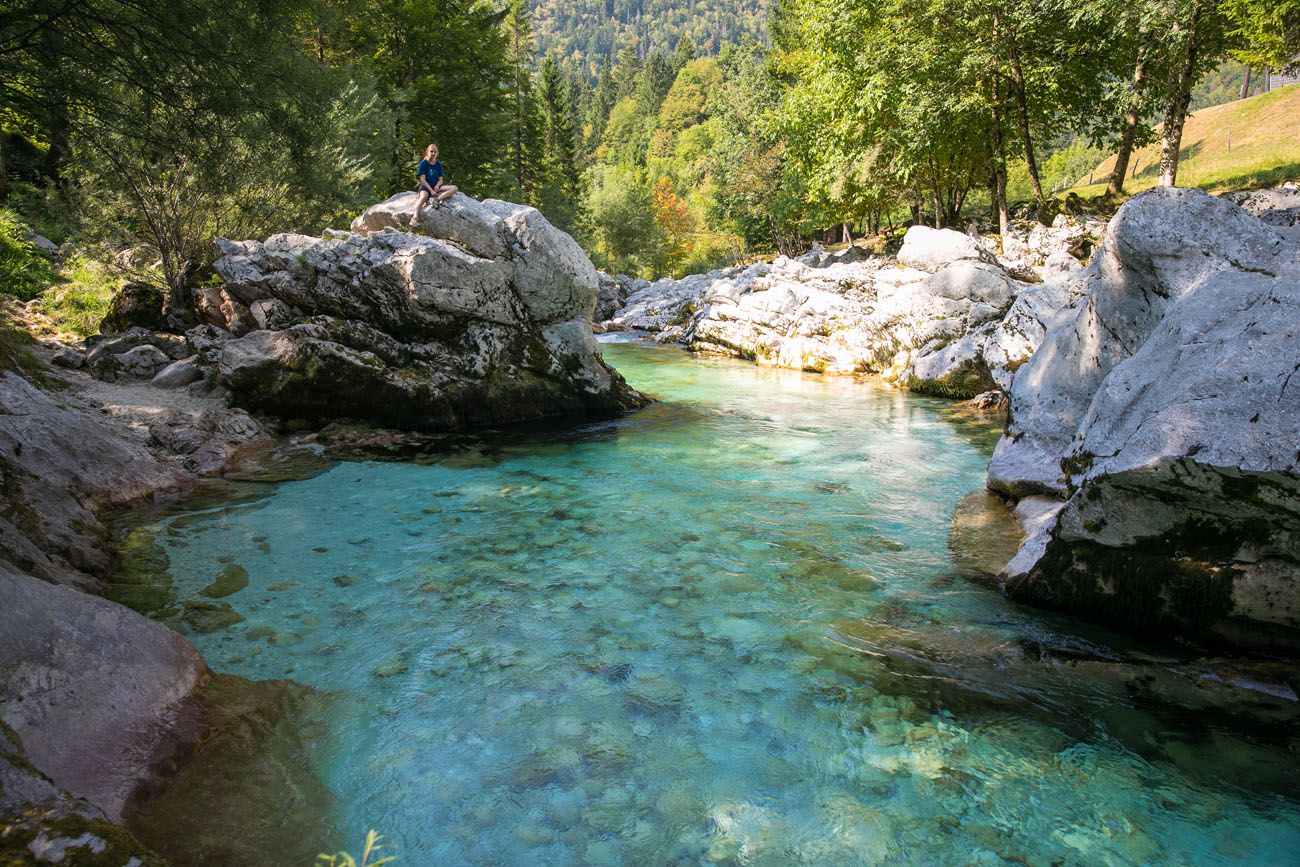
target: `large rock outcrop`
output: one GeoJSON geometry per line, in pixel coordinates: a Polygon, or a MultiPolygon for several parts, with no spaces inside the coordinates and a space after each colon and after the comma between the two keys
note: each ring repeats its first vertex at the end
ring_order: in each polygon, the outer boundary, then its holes
{"type": "Polygon", "coordinates": [[[729,354],[769,365],[831,373],[874,373],[924,393],[964,398],[1009,385],[1014,371],[1034,352],[1051,316],[1075,294],[1079,270],[1059,272],[1044,283],[1032,284],[1015,279],[979,240],[955,231],[914,227],[908,231],[898,259],[864,258],[856,248],[834,255],[820,252],[670,281],[662,280],[633,292],[607,326],[658,332],[660,341],[678,341],[693,350],[729,354]]]}
{"type": "Polygon", "coordinates": [[[177,749],[173,734],[178,717],[187,712],[186,701],[202,684],[208,670],[198,652],[181,635],[114,602],[24,575],[0,565],[0,670],[0,719],[20,740],[27,760],[59,788],[91,803],[113,821],[119,821],[134,794],[177,749]]]}
{"type": "Polygon", "coordinates": [[[88,411],[58,399],[14,373],[0,372],[0,562],[7,561],[16,569],[50,582],[94,590],[110,564],[107,531],[97,516],[101,512],[181,489],[185,482],[181,474],[157,461],[146,449],[125,440],[88,411]]]}
{"type": "Polygon", "coordinates": [[[1035,531],[1006,572],[1007,590],[1013,596],[1142,628],[1254,648],[1300,650],[1300,304],[1300,244],[1235,205],[1194,190],[1162,189],[1136,197],[1120,210],[1107,229],[1102,249],[1085,274],[1084,295],[1061,313],[1011,387],[1010,425],[990,464],[989,487],[1013,497],[1034,497],[1035,531]]]}
{"type": "Polygon", "coordinates": [[[189,483],[185,473],[163,462],[107,422],[75,393],[49,393],[13,372],[0,372],[0,823],[4,828],[0,858],[22,856],[16,863],[67,863],[150,864],[158,861],[112,822],[120,822],[135,796],[196,732],[177,734],[175,723],[193,709],[193,698],[208,674],[199,653],[179,634],[120,605],[84,591],[100,590],[112,556],[101,514],[179,491],[189,483]]]}
{"type": "Polygon", "coordinates": [[[218,242],[222,254],[215,267],[224,282],[214,321],[241,337],[215,341],[208,354],[237,405],[277,416],[317,421],[343,417],[410,429],[438,431],[572,414],[612,414],[645,401],[603,362],[590,325],[598,289],[597,272],[575,242],[534,209],[497,201],[477,202],[462,195],[422,214],[422,236],[407,229],[416,195],[408,192],[373,207],[357,218],[348,237],[274,236],[266,241],[218,242]]]}

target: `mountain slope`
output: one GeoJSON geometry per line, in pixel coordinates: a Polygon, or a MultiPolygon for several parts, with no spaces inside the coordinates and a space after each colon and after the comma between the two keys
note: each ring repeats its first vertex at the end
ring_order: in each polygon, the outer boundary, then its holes
{"type": "Polygon", "coordinates": [[[555,51],[560,57],[595,66],[605,57],[613,57],[625,45],[636,44],[644,51],[657,49],[672,51],[682,36],[691,38],[702,53],[715,53],[723,44],[747,37],[762,38],[770,0],[612,0],[536,0],[532,3],[534,28],[540,53],[555,51]]]}

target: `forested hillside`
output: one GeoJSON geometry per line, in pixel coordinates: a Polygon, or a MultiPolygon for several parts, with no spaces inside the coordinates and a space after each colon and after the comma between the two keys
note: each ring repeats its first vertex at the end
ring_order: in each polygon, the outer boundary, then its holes
{"type": "Polygon", "coordinates": [[[414,185],[414,166],[428,141],[439,142],[449,178],[470,196],[504,198],[536,206],[580,241],[600,267],[641,276],[680,274],[759,252],[799,250],[816,238],[869,233],[906,221],[959,226],[975,219],[1005,226],[1014,205],[1051,219],[1061,193],[1111,153],[1120,152],[1110,195],[1122,193],[1126,156],[1155,140],[1151,119],[1164,120],[1160,175],[1176,182],[1183,119],[1199,93],[1231,91],[1243,68],[1282,63],[1300,50],[1300,0],[1010,0],[995,5],[958,0],[806,0],[668,3],[664,0],[542,1],[534,14],[529,0],[376,3],[369,0],[191,0],[87,0],[73,16],[56,0],[24,0],[0,8],[0,201],[0,268],[12,275],[9,294],[37,296],[51,264],[32,264],[28,230],[71,244],[40,304],[89,328],[122,278],[113,253],[140,242],[158,249],[161,266],[146,277],[167,287],[178,307],[211,273],[214,237],[248,237],[342,225],[363,206],[414,185]]]}
{"type": "Polygon", "coordinates": [[[627,45],[635,46],[642,55],[656,49],[674,50],[680,38],[689,39],[704,54],[714,54],[726,44],[736,43],[747,37],[760,38],[764,31],[767,13],[772,0],[531,0],[539,50],[544,54],[553,52],[558,58],[571,61],[594,75],[601,60],[611,58],[627,45]]]}

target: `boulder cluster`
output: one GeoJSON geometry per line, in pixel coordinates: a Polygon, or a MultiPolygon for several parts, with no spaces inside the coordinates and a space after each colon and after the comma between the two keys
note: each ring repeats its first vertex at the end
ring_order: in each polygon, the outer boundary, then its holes
{"type": "Polygon", "coordinates": [[[872,257],[856,246],[834,255],[818,249],[808,254],[635,287],[603,328],[655,331],[660,341],[675,341],[692,350],[728,354],[768,365],[830,373],[874,373],[919,392],[962,398],[1009,387],[1013,373],[1035,350],[1051,317],[1077,294],[1083,262],[1102,226],[1060,217],[1053,228],[1022,226],[1004,242],[1001,259],[987,240],[955,231],[912,227],[896,257],[872,257]]]}
{"type": "Polygon", "coordinates": [[[222,255],[214,265],[223,282],[219,303],[211,305],[213,326],[231,335],[228,341],[218,332],[205,352],[238,405],[273,415],[317,421],[345,417],[406,429],[440,431],[574,414],[612,414],[644,403],[602,359],[590,325],[598,289],[597,272],[575,241],[532,208],[491,200],[480,203],[462,195],[423,213],[421,235],[405,229],[414,209],[415,194],[404,192],[358,216],[347,237],[274,236],[266,241],[219,242],[222,255]]]}
{"type": "Polygon", "coordinates": [[[498,201],[478,202],[463,195],[423,212],[418,233],[409,226],[416,195],[406,192],[370,208],[354,221],[351,232],[327,231],[325,238],[283,233],[262,241],[220,241],[215,269],[221,283],[200,290],[197,309],[206,322],[181,336],[127,324],[139,317],[115,310],[105,328],[122,326],[121,332],[91,339],[82,349],[66,348],[53,359],[64,367],[85,368],[107,381],[148,381],[162,389],[188,388],[197,395],[222,388],[236,407],[309,426],[341,418],[409,430],[439,432],[567,415],[608,415],[646,403],[602,358],[591,328],[600,285],[595,268],[570,236],[553,226],[535,209],[498,201]]]}
{"type": "Polygon", "coordinates": [[[1005,573],[1010,595],[1135,627],[1265,650],[1300,650],[1300,237],[1285,219],[1259,219],[1232,203],[1195,190],[1161,189],[1130,199],[1109,224],[1100,250],[1083,275],[1081,296],[1059,313],[1032,358],[1017,372],[1010,387],[1010,422],[989,466],[989,487],[1020,501],[1030,536],[1005,573]]]}

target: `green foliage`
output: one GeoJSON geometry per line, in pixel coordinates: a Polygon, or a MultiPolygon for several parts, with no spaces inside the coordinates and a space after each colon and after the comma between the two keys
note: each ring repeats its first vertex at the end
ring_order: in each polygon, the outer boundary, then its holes
{"type": "Polygon", "coordinates": [[[396,862],[398,859],[394,856],[377,857],[381,849],[388,848],[382,843],[383,837],[372,829],[368,832],[360,861],[345,851],[333,854],[322,853],[317,856],[315,867],[378,867],[382,865],[396,862]]]}
{"type": "Polygon", "coordinates": [[[653,199],[643,173],[633,166],[615,165],[597,165],[589,174],[589,194],[587,199],[589,250],[598,265],[607,270],[635,275],[652,274],[654,260],[663,241],[661,229],[653,220],[653,199]]]}
{"type": "Polygon", "coordinates": [[[535,0],[533,15],[540,47],[544,53],[554,53],[559,59],[576,63],[589,76],[597,76],[601,62],[613,59],[625,45],[653,46],[672,52],[683,41],[694,51],[706,55],[717,53],[726,45],[761,37],[771,0],[738,0],[734,3],[715,0],[535,0]]]}
{"type": "Polygon", "coordinates": [[[113,297],[125,282],[121,274],[106,263],[77,254],[60,268],[59,280],[42,295],[37,309],[52,321],[58,330],[84,337],[98,333],[99,326],[110,307],[113,297]]]}
{"type": "Polygon", "coordinates": [[[542,62],[539,72],[537,88],[542,140],[542,187],[538,198],[540,209],[561,228],[572,231],[579,219],[582,194],[582,179],[579,164],[580,136],[577,127],[578,108],[574,92],[576,81],[564,76],[553,56],[548,55],[542,62]]]}
{"type": "Polygon", "coordinates": [[[1265,77],[1258,69],[1251,71],[1249,91],[1242,93],[1242,87],[1246,82],[1247,66],[1239,62],[1229,60],[1203,76],[1192,91],[1191,109],[1194,111],[1219,105],[1263,92],[1265,77]]]}
{"type": "Polygon", "coordinates": [[[1229,20],[1232,34],[1241,41],[1241,46],[1233,53],[1242,61],[1257,67],[1281,67],[1294,66],[1300,56],[1300,0],[1224,0],[1223,9],[1229,20]]]}
{"type": "Polygon", "coordinates": [[[541,122],[537,98],[534,92],[532,67],[535,51],[527,0],[510,0],[503,26],[507,41],[507,59],[509,70],[507,89],[510,134],[507,144],[507,167],[513,184],[511,197],[529,205],[538,205],[543,182],[541,162],[542,157],[541,122]]]}
{"type": "Polygon", "coordinates": [[[1081,139],[1077,139],[1070,144],[1051,155],[1044,164],[1043,185],[1054,194],[1065,190],[1086,179],[1095,168],[1108,155],[1105,149],[1092,145],[1081,139]]]}
{"type": "Polygon", "coordinates": [[[49,255],[29,239],[31,232],[29,227],[16,212],[7,208],[0,208],[0,293],[28,301],[41,293],[53,280],[54,275],[49,255]]]}

